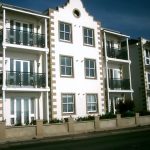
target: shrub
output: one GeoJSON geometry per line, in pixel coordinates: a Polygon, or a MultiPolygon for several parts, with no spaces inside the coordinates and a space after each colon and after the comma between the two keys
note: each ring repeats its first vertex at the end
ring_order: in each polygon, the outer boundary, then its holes
{"type": "Polygon", "coordinates": [[[100,116],[100,119],[107,119],[116,118],[116,115],[112,113],[107,113],[105,114],[100,116]]]}
{"type": "Polygon", "coordinates": [[[139,112],[139,115],[142,116],[150,115],[150,111],[143,111],[139,112]]]}
{"type": "Polygon", "coordinates": [[[126,112],[122,114],[121,113],[121,117],[134,117],[135,116],[135,112],[131,111],[128,111],[126,112]]]}
{"type": "Polygon", "coordinates": [[[78,121],[85,121],[94,120],[96,118],[94,116],[90,116],[90,115],[86,117],[79,117],[75,120],[78,121]]]}
{"type": "Polygon", "coordinates": [[[124,101],[119,101],[119,102],[116,106],[117,113],[123,114],[129,111],[133,112],[134,110],[134,102],[131,100],[126,100],[124,101]]]}
{"type": "Polygon", "coordinates": [[[52,121],[51,119],[49,123],[63,123],[63,121],[58,119],[53,119],[52,121]]]}

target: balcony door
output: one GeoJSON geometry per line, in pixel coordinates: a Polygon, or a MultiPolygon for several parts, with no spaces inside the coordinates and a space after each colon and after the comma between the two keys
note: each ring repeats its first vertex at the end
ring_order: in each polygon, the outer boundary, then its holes
{"type": "Polygon", "coordinates": [[[121,70],[119,69],[109,69],[108,73],[109,71],[109,78],[112,79],[121,79],[121,70]]]}
{"type": "Polygon", "coordinates": [[[26,86],[29,85],[29,77],[30,73],[29,75],[30,69],[30,61],[18,60],[14,60],[14,70],[16,73],[16,85],[22,85],[26,86]]]}
{"type": "Polygon", "coordinates": [[[109,80],[109,85],[111,89],[121,89],[121,70],[119,69],[110,69],[108,70],[109,80]]]}
{"type": "Polygon", "coordinates": [[[15,98],[11,98],[10,101],[10,110],[11,108],[10,115],[10,120],[11,124],[18,124],[16,125],[24,124],[28,124],[33,120],[35,119],[35,100],[33,98],[23,97],[17,97],[15,98]]]}
{"type": "Polygon", "coordinates": [[[24,22],[19,22],[11,20],[10,23],[10,42],[13,43],[25,45],[33,45],[33,26],[34,28],[33,24],[23,23],[24,22]]]}

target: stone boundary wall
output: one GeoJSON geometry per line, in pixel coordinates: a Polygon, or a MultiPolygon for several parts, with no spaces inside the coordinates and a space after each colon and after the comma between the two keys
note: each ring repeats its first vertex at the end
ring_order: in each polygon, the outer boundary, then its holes
{"type": "Polygon", "coordinates": [[[117,114],[117,117],[113,119],[99,119],[99,116],[96,116],[94,121],[83,121],[77,122],[72,118],[68,118],[68,122],[64,123],[52,124],[43,124],[43,120],[37,120],[36,125],[30,126],[11,126],[7,127],[5,124],[5,122],[0,122],[0,139],[9,139],[13,138],[18,139],[23,138],[27,139],[36,138],[50,137],[57,136],[69,135],[76,134],[80,134],[89,132],[100,131],[114,130],[117,129],[127,128],[139,126],[150,125],[150,116],[139,116],[139,113],[136,113],[135,117],[133,117],[121,118],[121,114],[117,114]]]}

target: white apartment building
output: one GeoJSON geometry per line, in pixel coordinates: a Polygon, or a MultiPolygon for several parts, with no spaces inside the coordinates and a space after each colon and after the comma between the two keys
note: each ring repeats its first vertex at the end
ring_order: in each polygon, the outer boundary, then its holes
{"type": "Polygon", "coordinates": [[[103,63],[101,41],[101,26],[99,22],[95,21],[93,17],[86,11],[81,1],[82,0],[69,0],[67,4],[62,7],[60,7],[56,10],[49,9],[50,23],[48,28],[49,32],[50,56],[49,63],[49,67],[51,91],[51,117],[60,119],[69,117],[71,116],[75,118],[80,117],[91,115],[105,114],[104,86],[103,79],[103,63]]]}
{"type": "Polygon", "coordinates": [[[6,120],[6,125],[23,124],[28,124],[37,119],[49,120],[49,102],[48,93],[50,89],[48,85],[48,57],[49,49],[47,43],[47,20],[49,20],[49,17],[33,11],[26,9],[8,5],[2,4],[0,7],[0,62],[0,82],[1,86],[0,98],[0,121],[6,120]]]}
{"type": "Polygon", "coordinates": [[[131,65],[131,61],[129,55],[129,47],[128,40],[129,36],[127,36],[118,32],[107,29],[102,29],[103,39],[104,58],[105,66],[104,70],[105,74],[105,80],[106,102],[107,112],[111,112],[116,113],[116,105],[121,99],[122,101],[129,100],[133,100],[132,93],[133,93],[131,79],[131,71],[130,67],[131,65]]]}
{"type": "Polygon", "coordinates": [[[139,111],[150,111],[150,40],[144,38],[141,38],[137,39],[131,39],[129,43],[130,43],[130,54],[132,62],[133,62],[131,66],[132,76],[133,79],[132,82],[134,90],[134,92],[133,96],[135,101],[136,110],[139,111]]]}

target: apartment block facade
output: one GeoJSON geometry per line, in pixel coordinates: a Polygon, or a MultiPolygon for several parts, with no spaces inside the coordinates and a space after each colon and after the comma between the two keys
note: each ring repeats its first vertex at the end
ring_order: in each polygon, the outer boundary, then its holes
{"type": "Polygon", "coordinates": [[[48,85],[48,57],[49,49],[47,43],[47,21],[50,18],[39,13],[29,10],[13,6],[2,4],[0,8],[1,12],[0,21],[0,72],[1,70],[0,76],[1,80],[0,82],[1,86],[0,95],[0,121],[6,120],[6,125],[12,125],[16,124],[21,125],[28,124],[34,120],[40,119],[44,120],[49,120],[49,100],[48,93],[50,89],[48,85]]]}
{"type": "Polygon", "coordinates": [[[67,4],[62,7],[60,7],[56,10],[49,9],[50,23],[48,28],[49,32],[50,62],[49,60],[50,68],[50,72],[49,70],[51,80],[50,84],[51,88],[51,99],[50,97],[51,105],[51,117],[60,119],[65,118],[71,116],[76,118],[91,115],[105,114],[104,88],[103,71],[102,51],[101,40],[101,25],[99,22],[95,21],[93,17],[89,15],[82,4],[81,0],[69,0],[67,4]]]}
{"type": "Polygon", "coordinates": [[[6,120],[6,125],[23,125],[31,123],[34,120],[41,120],[62,119],[70,117],[77,118],[92,115],[100,115],[109,112],[116,113],[116,106],[119,101],[134,100],[137,111],[148,109],[150,112],[150,46],[149,41],[144,39],[136,40],[129,40],[130,37],[121,33],[107,29],[101,27],[101,23],[95,20],[85,9],[81,0],[69,0],[65,5],[56,9],[49,9],[43,13],[14,6],[3,4],[0,7],[0,75],[0,121],[6,120]]]}
{"type": "Polygon", "coordinates": [[[134,90],[133,96],[135,105],[137,111],[141,111],[145,110],[150,111],[150,41],[146,39],[142,38],[138,39],[132,39],[129,41],[130,45],[130,54],[132,62],[131,66],[132,70],[131,69],[132,75],[132,82],[134,90]]]}
{"type": "Polygon", "coordinates": [[[121,33],[107,29],[102,29],[103,39],[104,60],[105,64],[104,70],[105,74],[105,86],[106,98],[105,96],[107,112],[111,112],[116,113],[116,105],[120,102],[118,101],[133,100],[132,94],[133,94],[132,84],[131,79],[131,66],[130,68],[131,62],[129,54],[129,47],[128,40],[129,36],[121,34],[121,33]]]}

